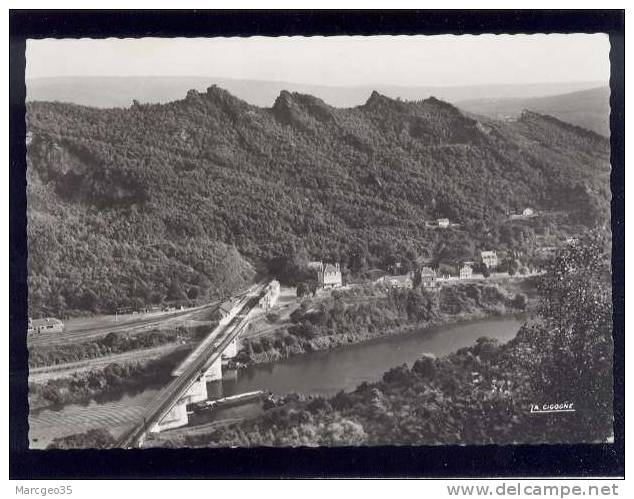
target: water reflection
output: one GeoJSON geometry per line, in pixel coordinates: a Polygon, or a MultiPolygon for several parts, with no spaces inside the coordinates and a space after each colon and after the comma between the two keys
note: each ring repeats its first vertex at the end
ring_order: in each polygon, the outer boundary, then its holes
{"type": "Polygon", "coordinates": [[[336,394],[340,390],[351,390],[364,381],[371,382],[380,379],[383,373],[391,368],[405,363],[411,365],[424,353],[443,355],[473,344],[480,336],[487,336],[504,342],[514,337],[522,322],[519,318],[493,319],[463,323],[427,329],[412,334],[383,337],[373,341],[330,351],[316,352],[288,359],[279,363],[251,366],[238,372],[236,378],[232,373],[232,379],[223,379],[223,396],[257,390],[271,391],[277,395],[292,392],[327,396],[336,394]]]}

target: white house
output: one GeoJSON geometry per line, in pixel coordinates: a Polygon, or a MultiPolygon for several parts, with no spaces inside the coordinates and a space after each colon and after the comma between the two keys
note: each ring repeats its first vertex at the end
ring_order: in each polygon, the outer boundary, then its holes
{"type": "Polygon", "coordinates": [[[460,279],[468,279],[472,277],[473,271],[471,266],[465,264],[460,269],[460,279]]]}
{"type": "Polygon", "coordinates": [[[259,299],[259,307],[265,310],[267,310],[272,307],[276,303],[280,293],[280,283],[276,280],[272,280],[265,288],[263,296],[259,299]]]}
{"type": "Polygon", "coordinates": [[[480,254],[482,262],[487,268],[494,268],[498,266],[498,257],[495,251],[481,251],[480,254]]]}
{"type": "Polygon", "coordinates": [[[522,215],[525,217],[531,217],[535,214],[533,209],[528,207],[523,210],[522,215]]]}
{"type": "Polygon", "coordinates": [[[29,318],[28,329],[28,333],[32,334],[51,333],[60,333],[64,331],[64,323],[60,320],[55,318],[33,319],[33,320],[29,318]]]}
{"type": "Polygon", "coordinates": [[[420,272],[421,282],[421,286],[425,288],[432,288],[436,286],[436,277],[437,279],[436,271],[429,267],[423,267],[420,272]]]}
{"type": "Polygon", "coordinates": [[[443,228],[448,228],[450,224],[449,219],[445,218],[439,218],[441,219],[437,219],[438,227],[443,228]]]}
{"type": "Polygon", "coordinates": [[[339,263],[335,263],[334,265],[330,264],[321,264],[321,265],[317,272],[318,278],[318,285],[322,288],[331,288],[338,287],[342,286],[342,277],[339,263]]]}
{"type": "Polygon", "coordinates": [[[413,283],[412,278],[408,275],[400,275],[396,276],[385,276],[379,279],[379,281],[388,286],[396,288],[406,288],[410,289],[413,287],[413,283]]]}

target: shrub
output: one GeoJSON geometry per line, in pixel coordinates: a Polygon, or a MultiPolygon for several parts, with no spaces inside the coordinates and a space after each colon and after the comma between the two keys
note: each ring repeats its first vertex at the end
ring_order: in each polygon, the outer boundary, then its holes
{"type": "Polygon", "coordinates": [[[85,432],[64,437],[55,438],[47,448],[50,449],[65,449],[98,448],[108,448],[115,444],[116,442],[112,435],[105,429],[92,429],[85,432]]]}
{"type": "Polygon", "coordinates": [[[274,323],[278,321],[280,316],[279,315],[278,313],[269,312],[266,316],[267,321],[270,323],[274,323]]]}
{"type": "Polygon", "coordinates": [[[435,356],[431,355],[426,355],[416,361],[412,367],[412,371],[416,373],[420,376],[424,378],[433,378],[435,373],[435,356]]]}
{"type": "Polygon", "coordinates": [[[386,383],[399,383],[407,381],[409,377],[409,371],[406,365],[404,363],[403,365],[395,367],[391,369],[384,374],[382,379],[386,383]]]}
{"type": "Polygon", "coordinates": [[[525,310],[527,305],[527,299],[526,295],[519,293],[517,294],[516,294],[511,303],[511,305],[515,308],[519,310],[525,310]]]}

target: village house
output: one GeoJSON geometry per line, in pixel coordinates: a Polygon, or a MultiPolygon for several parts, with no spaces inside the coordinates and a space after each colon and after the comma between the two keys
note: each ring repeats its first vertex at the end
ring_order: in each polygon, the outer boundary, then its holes
{"type": "Polygon", "coordinates": [[[489,269],[498,267],[498,257],[495,251],[480,251],[480,255],[482,263],[489,269]]]}
{"type": "Polygon", "coordinates": [[[448,228],[450,224],[449,219],[445,218],[439,218],[441,219],[437,219],[437,221],[438,227],[443,228],[448,228]]]}
{"type": "Polygon", "coordinates": [[[32,334],[51,333],[62,333],[64,330],[64,324],[61,320],[54,318],[32,319],[29,318],[28,327],[28,333],[32,334]]]}
{"type": "Polygon", "coordinates": [[[319,287],[324,288],[333,288],[342,286],[342,276],[339,263],[323,265],[323,262],[317,272],[318,279],[318,283],[319,287]]]}
{"type": "Polygon", "coordinates": [[[554,255],[556,252],[558,248],[554,246],[543,246],[535,249],[535,252],[539,254],[548,255],[554,255]]]}
{"type": "Polygon", "coordinates": [[[320,261],[311,261],[310,263],[309,261],[307,265],[308,269],[309,269],[317,271],[323,266],[323,263],[320,261]]]}
{"type": "Polygon", "coordinates": [[[280,283],[276,280],[272,280],[266,287],[262,296],[259,301],[259,307],[262,309],[267,310],[274,306],[279,296],[280,292],[280,283]]]}
{"type": "Polygon", "coordinates": [[[402,263],[400,262],[396,262],[396,263],[389,265],[388,270],[393,273],[395,274],[399,273],[402,267],[402,263]]]}
{"type": "Polygon", "coordinates": [[[532,218],[538,216],[533,208],[527,207],[519,214],[510,214],[509,219],[512,220],[524,220],[528,218],[532,218]]]}
{"type": "Polygon", "coordinates": [[[405,288],[409,289],[413,288],[413,283],[412,279],[410,275],[398,275],[396,276],[385,276],[379,279],[377,282],[380,282],[388,286],[395,288],[405,288]]]}
{"type": "Polygon", "coordinates": [[[231,311],[234,305],[235,301],[231,299],[221,303],[219,307],[211,314],[211,320],[215,321],[219,321],[225,318],[231,311]]]}
{"type": "Polygon", "coordinates": [[[432,288],[436,286],[436,280],[437,278],[436,271],[429,267],[423,267],[420,271],[421,287],[426,288],[432,288]]]}
{"type": "Polygon", "coordinates": [[[469,279],[472,277],[473,271],[471,266],[464,264],[460,269],[460,279],[469,279]]]}

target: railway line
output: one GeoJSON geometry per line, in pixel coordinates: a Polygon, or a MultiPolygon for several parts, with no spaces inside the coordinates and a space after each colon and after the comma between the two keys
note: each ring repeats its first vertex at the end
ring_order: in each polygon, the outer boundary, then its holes
{"type": "Polygon", "coordinates": [[[128,321],[114,325],[102,326],[94,326],[78,329],[65,330],[64,332],[60,333],[43,334],[39,336],[27,336],[27,346],[44,346],[85,341],[95,339],[113,332],[133,332],[139,330],[145,329],[153,325],[158,325],[162,323],[167,323],[176,319],[184,319],[191,315],[206,311],[213,311],[220,305],[221,301],[215,301],[198,307],[156,316],[143,318],[133,321],[128,321]]]}
{"type": "Polygon", "coordinates": [[[247,320],[248,312],[257,305],[260,292],[264,289],[261,283],[252,288],[251,293],[245,293],[238,304],[236,312],[231,320],[223,327],[218,329],[216,336],[211,339],[181,374],[168,384],[148,406],[143,416],[142,421],[123,437],[118,443],[117,447],[130,448],[136,446],[146,433],[167,414],[178,400],[185,395],[191,387],[220,356],[239,331],[241,324],[247,320]]]}

